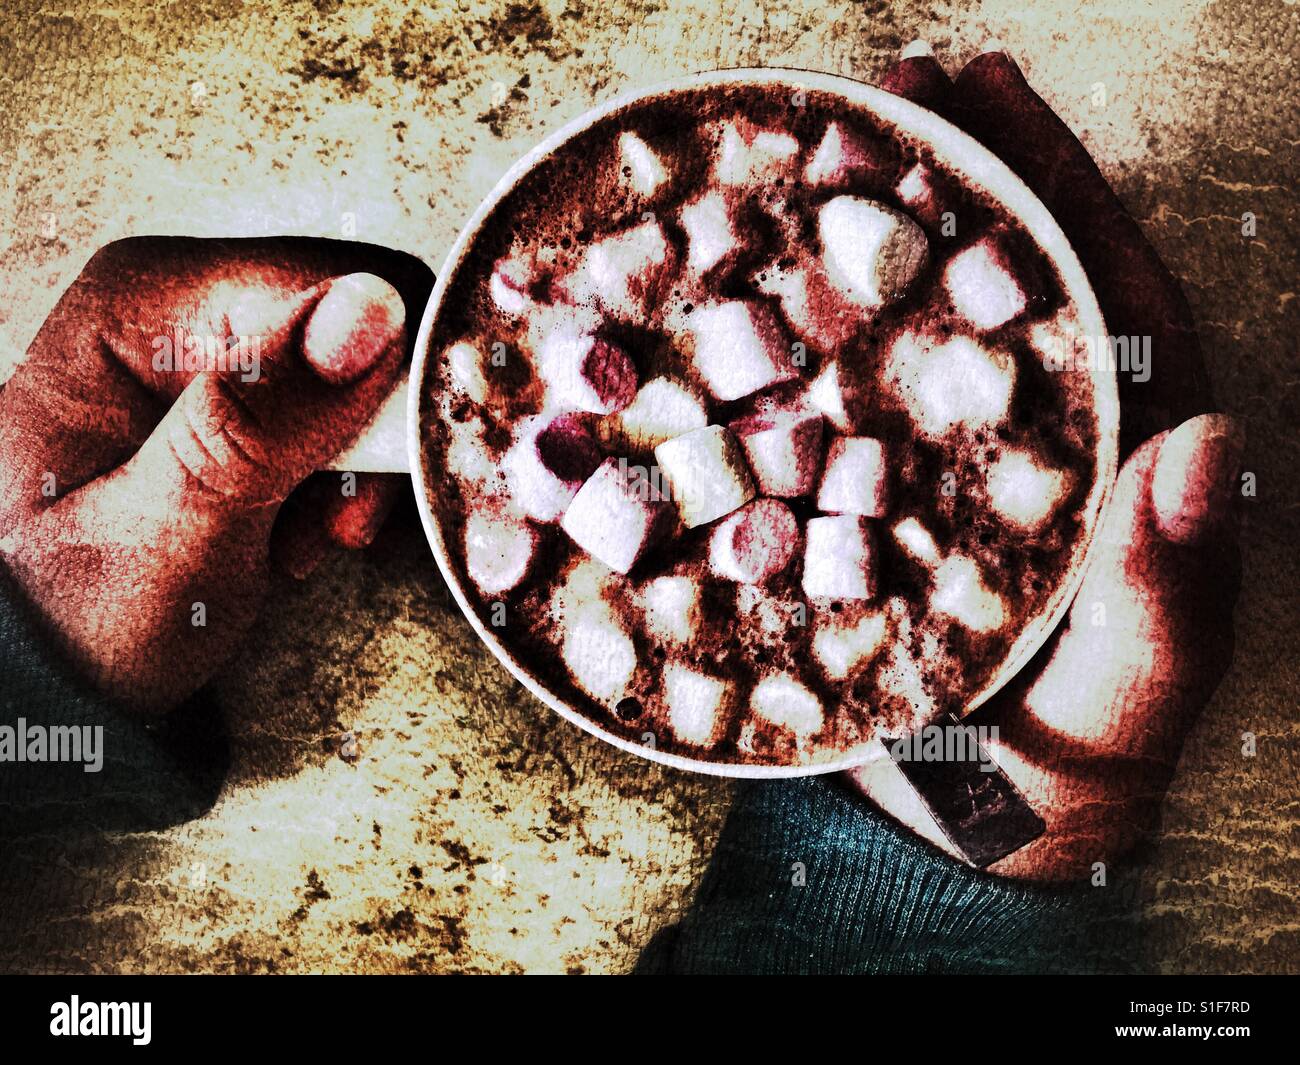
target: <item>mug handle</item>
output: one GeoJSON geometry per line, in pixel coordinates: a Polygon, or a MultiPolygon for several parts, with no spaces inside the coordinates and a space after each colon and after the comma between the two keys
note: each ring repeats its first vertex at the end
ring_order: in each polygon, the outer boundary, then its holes
{"type": "Polygon", "coordinates": [[[384,402],[372,420],[350,444],[323,468],[327,470],[338,471],[385,473],[410,473],[407,444],[409,379],[403,378],[384,402]]]}

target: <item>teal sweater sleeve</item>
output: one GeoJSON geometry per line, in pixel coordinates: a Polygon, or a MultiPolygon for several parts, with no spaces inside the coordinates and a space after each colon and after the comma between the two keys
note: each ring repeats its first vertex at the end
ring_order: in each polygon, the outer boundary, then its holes
{"type": "Polygon", "coordinates": [[[229,750],[212,710],[199,698],[157,725],[147,725],[123,714],[83,684],[46,639],[5,575],[0,571],[0,858],[14,856],[24,838],[92,832],[152,830],[192,819],[211,806],[224,776],[229,750]]]}
{"type": "Polygon", "coordinates": [[[831,779],[811,779],[743,785],[695,899],[682,921],[658,935],[638,961],[638,973],[1020,973],[1133,971],[1143,967],[1125,892],[1087,886],[1051,889],[997,879],[951,859],[888,820],[831,779]]]}
{"type": "MultiPolygon", "coordinates": [[[[695,901],[683,921],[654,938],[636,966],[639,973],[795,973],[1109,971],[1135,968],[1134,940],[1123,909],[1104,905],[1086,889],[1049,891],[996,880],[951,860],[870,810],[862,800],[824,779],[752,784],[741,790],[695,901]],[[1098,947],[1119,938],[1131,948],[1119,959],[1098,947]]],[[[40,633],[0,574],[0,731],[0,796],[0,866],[20,859],[26,838],[156,829],[200,816],[214,801],[226,769],[227,746],[212,708],[197,700],[156,727],[133,721],[81,684],[40,633]],[[86,772],[82,761],[14,760],[16,739],[25,737],[31,754],[33,738],[72,728],[102,730],[95,746],[103,760],[97,772],[86,772]]]]}

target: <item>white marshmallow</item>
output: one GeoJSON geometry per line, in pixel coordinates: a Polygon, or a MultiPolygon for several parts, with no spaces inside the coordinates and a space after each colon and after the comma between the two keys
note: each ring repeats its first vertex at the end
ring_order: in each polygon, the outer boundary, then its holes
{"type": "Polygon", "coordinates": [[[621,472],[618,462],[612,458],[606,460],[577,492],[561,520],[561,527],[582,548],[616,572],[627,573],[647,548],[658,530],[661,505],[657,501],[640,498],[641,493],[630,485],[625,472],[621,472]]]}
{"type": "Polygon", "coordinates": [[[447,361],[452,386],[472,402],[480,404],[486,400],[487,384],[483,369],[484,360],[480,351],[468,343],[461,342],[450,346],[445,357],[447,361]]]}
{"type": "Polygon", "coordinates": [[[633,450],[652,449],[664,441],[704,427],[709,420],[702,400],[678,381],[665,377],[658,377],[644,384],[637,393],[631,404],[613,416],[607,428],[611,437],[633,450]]]}
{"type": "Polygon", "coordinates": [[[536,442],[538,434],[550,420],[544,417],[532,417],[521,423],[517,438],[503,458],[502,465],[508,487],[514,499],[528,516],[540,522],[552,522],[564,512],[580,486],[580,482],[567,482],[560,479],[547,469],[537,452],[536,442]]]}
{"type": "Polygon", "coordinates": [[[511,317],[523,316],[534,303],[528,293],[528,286],[534,279],[535,264],[533,260],[517,257],[504,257],[497,262],[489,282],[489,288],[493,301],[500,310],[511,317]]]}
{"type": "Polygon", "coordinates": [[[793,379],[797,374],[792,359],[792,351],[786,347],[779,326],[771,312],[759,304],[737,301],[729,301],[697,307],[685,317],[684,326],[692,335],[694,343],[694,365],[714,397],[723,401],[732,401],[774,384],[793,379]]]}
{"type": "Polygon", "coordinates": [[[787,498],[808,495],[813,489],[823,452],[824,419],[818,412],[776,411],[769,416],[759,415],[733,422],[731,426],[743,448],[758,491],[761,495],[787,498]]]}
{"type": "Polygon", "coordinates": [[[986,632],[1000,627],[1006,620],[1006,609],[1002,598],[987,586],[976,563],[969,558],[954,554],[940,564],[935,575],[931,606],[936,613],[953,619],[975,632],[986,632]]]}
{"type": "Polygon", "coordinates": [[[574,324],[562,321],[544,337],[538,351],[537,366],[551,392],[549,405],[601,414],[608,414],[627,406],[636,395],[637,379],[635,366],[625,352],[610,343],[578,330],[574,324]]]}
{"type": "Polygon", "coordinates": [[[683,207],[680,214],[682,226],[688,237],[688,266],[700,274],[706,272],[730,252],[740,246],[724,196],[717,190],[705,194],[683,207]]]}
{"type": "Polygon", "coordinates": [[[1077,317],[1067,309],[1049,318],[1033,323],[1028,330],[1030,344],[1038,355],[1043,366],[1053,372],[1082,367],[1091,369],[1088,346],[1077,317]]]}
{"type": "Polygon", "coordinates": [[[669,264],[671,249],[658,222],[651,220],[592,244],[585,252],[577,269],[564,281],[564,287],[576,301],[594,300],[599,307],[612,316],[626,320],[638,320],[644,317],[648,304],[655,294],[658,282],[669,264]]]}
{"type": "Polygon", "coordinates": [[[921,228],[908,217],[886,206],[859,197],[839,196],[827,202],[819,211],[818,226],[828,276],[846,297],[866,308],[876,308],[905,291],[922,268],[927,255],[927,240],[921,228]]]}
{"type": "Polygon", "coordinates": [[[913,559],[930,567],[938,566],[941,558],[941,553],[932,535],[920,521],[914,517],[909,517],[895,523],[892,530],[895,540],[913,559]]]}
{"type": "Polygon", "coordinates": [[[608,703],[616,702],[623,694],[636,669],[636,655],[634,643],[604,603],[597,603],[580,608],[564,618],[564,637],[561,653],[577,684],[596,700],[608,703]]]}
{"type": "Polygon", "coordinates": [[[807,596],[835,599],[872,599],[876,593],[876,563],[870,528],[866,520],[856,515],[840,515],[810,519],[806,526],[802,586],[807,596]]]}
{"type": "Polygon", "coordinates": [[[715,425],[696,430],[660,444],[654,450],[655,457],[667,479],[685,525],[693,528],[720,518],[742,506],[754,497],[753,485],[740,448],[732,434],[725,427],[715,425]]]}
{"type": "Polygon", "coordinates": [[[824,723],[823,708],[817,696],[789,674],[780,674],[761,680],[751,694],[750,705],[756,715],[773,724],[790,729],[802,737],[816,732],[822,728],[824,723]]]}
{"type": "Polygon", "coordinates": [[[529,569],[537,546],[536,533],[523,518],[496,505],[472,511],[465,524],[465,548],[467,573],[484,595],[493,595],[508,592],[519,584],[529,569]]]}
{"type": "Polygon", "coordinates": [[[516,317],[523,315],[531,302],[525,292],[513,286],[509,282],[498,270],[492,274],[489,284],[491,296],[498,309],[511,316],[516,317]]]}
{"type": "Polygon", "coordinates": [[[865,615],[852,625],[845,625],[833,622],[819,624],[813,643],[814,653],[828,677],[834,680],[845,680],[873,655],[883,643],[887,627],[884,613],[874,612],[865,615]]]}
{"type": "Polygon", "coordinates": [[[722,130],[716,165],[717,180],[723,185],[738,185],[772,181],[788,170],[799,150],[799,142],[791,135],[760,130],[755,132],[750,128],[748,141],[735,123],[726,123],[722,130]]]}
{"type": "Polygon", "coordinates": [[[698,621],[698,587],[693,579],[683,576],[664,576],[650,581],[641,592],[641,600],[648,627],[653,634],[661,638],[684,644],[690,641],[694,635],[698,621]]]}
{"type": "Polygon", "coordinates": [[[481,418],[472,416],[459,423],[448,415],[443,416],[450,436],[446,452],[446,463],[450,472],[470,483],[481,486],[497,478],[498,473],[485,439],[486,428],[481,418]]]}
{"type": "Polygon", "coordinates": [[[956,310],[980,330],[988,331],[999,327],[1022,313],[1026,306],[1026,296],[1019,284],[1006,269],[1001,255],[988,240],[983,240],[953,257],[944,272],[943,282],[956,310]]]}
{"type": "Polygon", "coordinates": [[[1041,466],[1030,452],[1012,449],[1004,450],[988,471],[987,488],[991,506],[1008,523],[1023,532],[1034,533],[1041,529],[1060,505],[1072,485],[1072,476],[1066,471],[1041,466]]]}
{"type": "Polygon", "coordinates": [[[818,508],[825,512],[840,514],[855,514],[870,517],[883,517],[887,511],[888,480],[884,448],[880,441],[869,437],[854,437],[838,436],[832,442],[817,497],[818,508]]]}
{"type": "Polygon", "coordinates": [[[975,428],[994,426],[1006,419],[1016,378],[1016,363],[1009,354],[992,352],[968,337],[956,337],[938,346],[914,333],[904,333],[894,343],[888,357],[885,378],[906,406],[913,421],[926,436],[937,437],[960,425],[975,428]]]}
{"type": "Polygon", "coordinates": [[[727,692],[726,682],[678,665],[669,665],[664,669],[663,678],[665,697],[668,707],[669,722],[675,734],[683,741],[697,745],[707,745],[714,739],[720,723],[720,714],[727,692]]]}
{"type": "Polygon", "coordinates": [[[825,416],[835,427],[843,432],[849,431],[851,426],[845,407],[843,390],[837,363],[832,362],[827,364],[810,385],[806,394],[806,401],[815,409],[825,416]]]}
{"type": "Polygon", "coordinates": [[[799,538],[798,522],[787,506],[775,499],[758,499],[737,510],[716,527],[710,540],[710,566],[715,574],[726,579],[748,584],[760,583],[784,569],[793,555],[799,538]]]}
{"type": "Polygon", "coordinates": [[[927,169],[924,165],[917,163],[900,180],[896,187],[896,192],[902,202],[912,207],[919,207],[927,203],[932,195],[932,191],[927,169]]]}
{"type": "Polygon", "coordinates": [[[862,319],[861,310],[846,300],[832,284],[818,264],[797,261],[787,269],[779,260],[764,267],[753,279],[758,292],[778,299],[783,314],[796,334],[822,351],[836,351],[848,340],[862,319]]]}
{"type": "MultiPolygon", "coordinates": [[[[876,674],[876,682],[881,691],[895,696],[911,707],[911,728],[916,727],[933,721],[938,709],[933,696],[929,693],[921,664],[908,646],[905,630],[900,629],[898,637],[893,641],[890,649],[884,656],[876,674]]],[[[911,731],[908,727],[904,725],[904,731],[911,731]]]]}
{"type": "Polygon", "coordinates": [[[869,149],[860,138],[837,123],[832,121],[804,171],[804,180],[809,186],[840,185],[847,181],[853,173],[867,167],[869,159],[869,149]]]}
{"type": "Polygon", "coordinates": [[[642,196],[652,196],[668,178],[668,173],[660,156],[643,140],[633,132],[625,131],[620,136],[618,142],[618,165],[622,181],[636,193],[642,196]]]}

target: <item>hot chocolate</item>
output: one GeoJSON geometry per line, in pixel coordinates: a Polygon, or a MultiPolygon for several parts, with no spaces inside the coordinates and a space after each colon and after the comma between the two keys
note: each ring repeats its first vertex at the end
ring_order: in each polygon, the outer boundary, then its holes
{"type": "Polygon", "coordinates": [[[430,341],[421,426],[429,497],[451,567],[481,624],[550,692],[614,735],[707,762],[809,765],[964,708],[1004,664],[1019,633],[1057,594],[1085,547],[1088,497],[1098,477],[1098,422],[1087,377],[1048,370],[1044,352],[1075,329],[1075,311],[1052,264],[1015,216],[938,161],[930,148],[832,94],[756,84],[669,93],[609,114],[545,158],[492,209],[451,276],[430,341]]]}

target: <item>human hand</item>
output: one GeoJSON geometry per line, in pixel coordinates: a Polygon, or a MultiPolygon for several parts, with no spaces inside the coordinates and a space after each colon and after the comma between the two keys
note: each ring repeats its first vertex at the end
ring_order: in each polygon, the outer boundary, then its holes
{"type": "MultiPolygon", "coordinates": [[[[1229,666],[1232,655],[1232,612],[1240,580],[1233,503],[1245,440],[1231,419],[1214,413],[1190,309],[1182,292],[1074,135],[1028,85],[1016,64],[1003,52],[985,52],[972,60],[952,83],[927,49],[912,47],[886,77],[882,86],[940,113],[985,144],[1020,176],[1057,218],[1090,277],[1111,336],[1151,336],[1150,380],[1120,376],[1122,470],[1082,586],[1062,627],[1012,683],[965,721],[998,729],[987,751],[1047,824],[1040,838],[990,866],[993,874],[1039,880],[1085,877],[1096,862],[1112,862],[1153,826],[1188,730],[1229,666]]],[[[960,856],[894,762],[886,758],[847,774],[850,782],[892,816],[947,852],[960,856]]]]}
{"type": "Polygon", "coordinates": [[[408,349],[408,323],[421,313],[432,284],[431,271],[411,257],[369,245],[295,238],[221,241],[139,237],[110,244],[95,255],[55,306],[14,375],[0,391],[0,557],[55,639],[92,684],[131,709],[158,711],[174,705],[211,676],[253,624],[268,585],[272,560],[298,577],[309,573],[333,544],[356,548],[370,542],[403,480],[357,474],[354,494],[344,495],[339,474],[311,477],[356,436],[392,389],[408,349]],[[194,353],[204,354],[208,370],[194,366],[194,353]]]}

